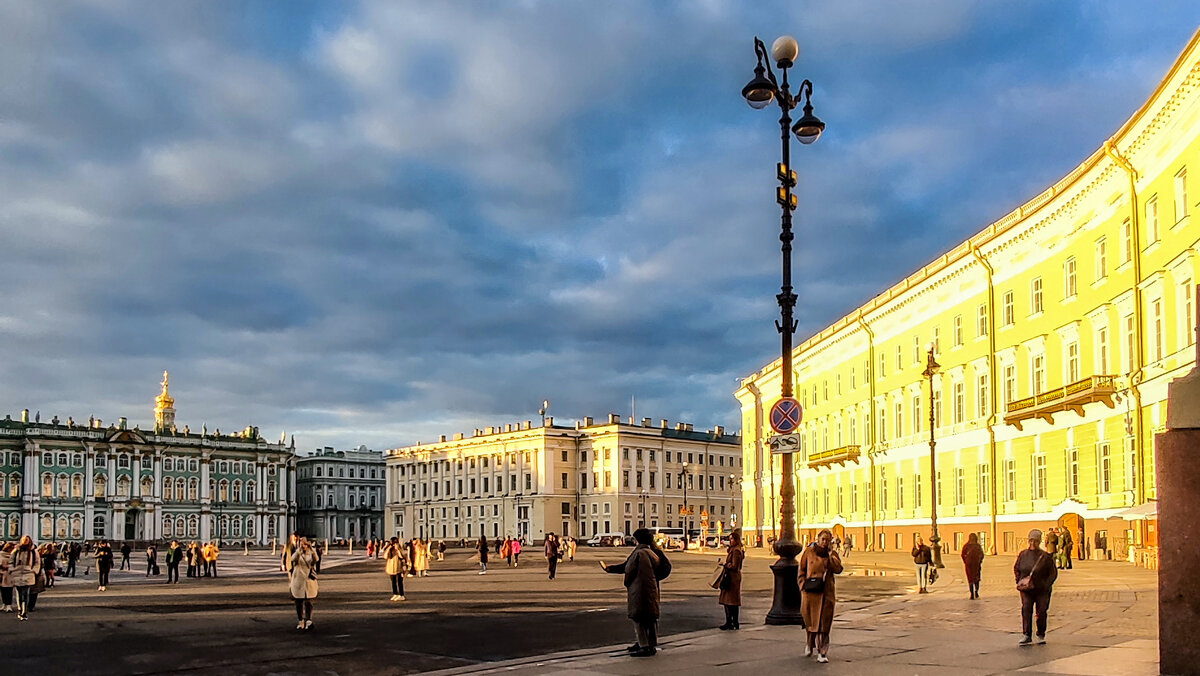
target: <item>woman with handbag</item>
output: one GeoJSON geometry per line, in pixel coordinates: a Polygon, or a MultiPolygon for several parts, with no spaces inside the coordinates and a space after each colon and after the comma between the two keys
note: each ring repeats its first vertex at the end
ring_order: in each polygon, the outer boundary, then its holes
{"type": "Polygon", "coordinates": [[[739,614],[741,601],[742,568],[745,556],[745,552],[740,528],[736,528],[730,532],[727,555],[723,564],[723,571],[718,586],[720,591],[718,601],[725,609],[725,623],[718,628],[722,630],[740,630],[739,614]]]}
{"type": "Polygon", "coordinates": [[[1021,594],[1022,640],[1018,643],[1023,646],[1032,644],[1032,617],[1035,607],[1037,612],[1037,642],[1044,645],[1047,625],[1047,616],[1053,584],[1057,578],[1057,569],[1054,564],[1052,555],[1041,549],[1042,533],[1039,529],[1032,529],[1028,536],[1029,547],[1019,553],[1014,566],[1014,573],[1017,589],[1021,594]]]}
{"type": "Polygon", "coordinates": [[[289,591],[294,601],[298,622],[297,629],[304,630],[312,629],[312,599],[318,596],[318,587],[316,570],[319,557],[306,537],[299,540],[297,548],[290,557],[290,578],[289,591]]]}
{"type": "Polygon", "coordinates": [[[829,644],[829,636],[834,615],[836,600],[835,575],[844,571],[839,555],[832,547],[833,534],[826,529],[819,532],[815,543],[806,548],[801,557],[799,574],[802,594],[801,611],[807,631],[806,658],[817,651],[817,662],[826,663],[829,644]]]}
{"type": "Polygon", "coordinates": [[[39,555],[29,535],[24,535],[15,549],[10,556],[9,565],[11,579],[15,589],[17,611],[19,620],[28,620],[28,607],[31,588],[35,585],[40,566],[40,560],[39,555]]]}

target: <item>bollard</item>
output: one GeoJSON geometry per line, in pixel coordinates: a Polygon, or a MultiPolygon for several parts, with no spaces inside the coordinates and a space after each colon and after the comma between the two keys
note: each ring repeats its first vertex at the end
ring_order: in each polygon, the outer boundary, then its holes
{"type": "Polygon", "coordinates": [[[248,540],[244,542],[244,556],[248,556],[249,552],[249,545],[248,540]]]}
{"type": "Polygon", "coordinates": [[[348,550],[348,555],[353,555],[353,545],[354,543],[352,539],[349,541],[348,550]]]}
{"type": "Polygon", "coordinates": [[[277,539],[276,539],[272,541],[272,556],[276,556],[277,554],[276,549],[277,543],[277,539]]]}

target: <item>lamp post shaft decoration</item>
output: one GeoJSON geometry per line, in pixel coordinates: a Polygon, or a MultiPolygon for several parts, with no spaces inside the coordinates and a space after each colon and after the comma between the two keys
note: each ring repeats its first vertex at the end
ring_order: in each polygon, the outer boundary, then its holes
{"type": "Polygon", "coordinates": [[[922,375],[929,379],[930,386],[929,403],[929,429],[931,504],[931,518],[932,534],[930,540],[932,544],[933,564],[936,568],[944,568],[941,555],[941,548],[937,522],[937,511],[939,483],[936,467],[935,414],[934,377],[940,370],[940,365],[936,362],[934,354],[935,345],[931,344],[927,356],[927,367],[922,375]]]}
{"type": "MultiPolygon", "coordinates": [[[[780,108],[781,162],[777,167],[778,186],[775,197],[781,208],[782,284],[776,297],[780,308],[780,320],[776,322],[777,331],[781,334],[781,398],[792,398],[793,392],[792,342],[797,323],[793,315],[797,300],[791,276],[793,240],[792,213],[797,207],[797,200],[793,192],[796,182],[796,173],[790,166],[790,140],[793,133],[802,144],[811,144],[821,135],[826,125],[813,115],[811,99],[813,86],[810,80],[803,80],[795,97],[791,94],[788,73],[800,51],[794,37],[784,36],[775,40],[769,57],[763,42],[756,37],[754,43],[757,60],[753,79],[741,91],[751,108],[763,109],[774,100],[780,108]],[[798,106],[800,96],[804,98],[803,115],[793,126],[790,112],[798,106]],[[782,77],[778,81],[771,65],[772,57],[782,77]]],[[[782,460],[782,479],[779,493],[780,497],[781,533],[772,547],[779,558],[771,567],[774,575],[774,600],[766,619],[768,624],[802,624],[797,556],[804,546],[796,540],[794,462],[791,453],[784,453],[782,460]]]]}

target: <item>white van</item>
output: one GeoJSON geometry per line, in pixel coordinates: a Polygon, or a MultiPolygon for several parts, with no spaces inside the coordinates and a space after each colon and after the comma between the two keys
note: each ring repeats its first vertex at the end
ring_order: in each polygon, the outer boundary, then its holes
{"type": "Polygon", "coordinates": [[[624,544],[625,534],[617,532],[599,533],[594,535],[585,542],[586,545],[591,547],[606,546],[620,546],[624,544]]]}
{"type": "Polygon", "coordinates": [[[650,529],[654,535],[655,542],[661,549],[682,549],[684,545],[684,532],[682,528],[664,527],[651,527],[650,529]]]}

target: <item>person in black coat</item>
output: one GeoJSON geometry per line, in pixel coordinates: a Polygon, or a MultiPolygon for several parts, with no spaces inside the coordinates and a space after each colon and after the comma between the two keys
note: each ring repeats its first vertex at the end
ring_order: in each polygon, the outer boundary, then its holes
{"type": "Polygon", "coordinates": [[[120,566],[120,570],[132,569],[130,559],[132,548],[128,542],[124,542],[120,548],[122,558],[120,566]]]}
{"type": "Polygon", "coordinates": [[[1053,555],[1041,549],[1042,531],[1033,528],[1028,537],[1029,547],[1020,552],[1014,565],[1015,580],[1019,585],[1026,576],[1030,579],[1031,588],[1019,591],[1021,598],[1022,631],[1023,635],[1020,645],[1027,645],[1031,643],[1032,616],[1035,609],[1037,614],[1037,642],[1044,645],[1047,626],[1047,616],[1053,584],[1057,578],[1057,570],[1053,555]]]}
{"type": "Polygon", "coordinates": [[[106,591],[108,585],[110,572],[114,564],[114,556],[111,547],[106,540],[101,540],[94,553],[94,557],[97,568],[98,576],[98,591],[106,591]]]}
{"type": "Polygon", "coordinates": [[[176,540],[172,540],[168,549],[165,554],[165,560],[168,567],[168,574],[167,583],[179,583],[179,567],[184,557],[183,549],[176,540]]]}

